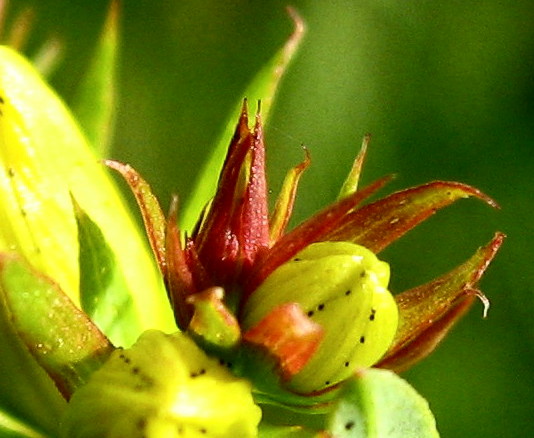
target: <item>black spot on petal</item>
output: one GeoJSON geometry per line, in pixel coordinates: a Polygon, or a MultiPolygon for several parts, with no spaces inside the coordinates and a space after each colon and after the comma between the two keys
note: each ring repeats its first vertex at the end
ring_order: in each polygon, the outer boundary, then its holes
{"type": "Polygon", "coordinates": [[[325,306],[324,304],[319,304],[317,308],[320,312],[321,311],[324,310],[325,306]]]}
{"type": "Polygon", "coordinates": [[[365,343],[365,336],[361,336],[359,341],[360,341],[361,344],[365,343]]]}
{"type": "Polygon", "coordinates": [[[354,421],[348,421],[345,425],[345,429],[347,430],[351,430],[354,426],[355,425],[354,421]]]}
{"type": "Polygon", "coordinates": [[[146,418],[142,417],[137,420],[136,425],[137,430],[142,431],[145,429],[147,422],[146,418]]]}
{"type": "Polygon", "coordinates": [[[352,291],[351,290],[347,290],[345,293],[345,297],[346,296],[350,295],[352,291]]]}

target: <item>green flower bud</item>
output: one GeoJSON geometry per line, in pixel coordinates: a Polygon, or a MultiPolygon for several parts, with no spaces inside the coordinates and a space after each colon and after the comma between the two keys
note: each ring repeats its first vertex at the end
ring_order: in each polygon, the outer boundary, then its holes
{"type": "Polygon", "coordinates": [[[249,382],[236,377],[216,359],[207,357],[186,334],[180,333],[169,335],[153,330],[143,333],[133,348],[115,351],[103,367],[96,371],[86,385],[74,393],[62,423],[63,436],[70,438],[100,438],[104,437],[155,438],[165,437],[190,438],[197,437],[242,438],[255,437],[262,410],[253,401],[249,382]]]}
{"type": "Polygon", "coordinates": [[[245,330],[252,328],[274,309],[284,303],[295,302],[299,304],[306,315],[324,329],[324,336],[314,354],[301,370],[288,379],[287,387],[300,393],[309,393],[324,389],[342,381],[359,369],[369,367],[376,363],[390,346],[396,331],[398,319],[397,307],[393,297],[387,289],[389,278],[389,265],[377,259],[374,253],[361,246],[347,242],[321,242],[311,244],[290,261],[277,268],[254,292],[246,303],[243,313],[243,325],[245,330]]]}

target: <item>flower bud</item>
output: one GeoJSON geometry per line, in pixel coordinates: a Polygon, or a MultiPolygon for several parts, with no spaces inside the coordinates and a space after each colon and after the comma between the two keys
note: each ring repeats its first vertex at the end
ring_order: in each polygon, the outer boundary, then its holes
{"type": "Polygon", "coordinates": [[[308,393],[322,390],[342,381],[359,369],[371,366],[378,361],[390,346],[396,331],[398,319],[397,307],[393,297],[387,289],[389,278],[389,265],[379,260],[372,252],[361,246],[347,242],[321,242],[311,244],[290,261],[280,266],[252,293],[243,310],[243,328],[247,330],[254,327],[274,309],[284,303],[294,302],[299,304],[306,316],[324,328],[324,335],[316,351],[302,369],[288,378],[287,386],[298,393],[308,393]]]}
{"type": "Polygon", "coordinates": [[[169,335],[152,330],[144,333],[132,348],[124,350],[116,350],[105,364],[93,374],[87,384],[74,393],[62,423],[64,436],[69,438],[126,437],[134,438],[189,437],[247,438],[256,436],[262,410],[253,402],[250,384],[245,380],[236,377],[216,359],[207,357],[186,334],[180,333],[169,335]]]}

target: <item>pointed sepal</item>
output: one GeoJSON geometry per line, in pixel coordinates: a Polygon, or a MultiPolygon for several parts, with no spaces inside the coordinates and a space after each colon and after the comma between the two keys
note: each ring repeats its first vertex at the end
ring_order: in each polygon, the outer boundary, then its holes
{"type": "Polygon", "coordinates": [[[336,229],[345,216],[362,202],[381,188],[390,181],[391,177],[385,177],[327,207],[299,225],[276,242],[265,256],[261,258],[245,285],[245,295],[249,294],[279,266],[293,258],[299,252],[311,243],[329,240],[325,238],[336,229]]]}
{"type": "Polygon", "coordinates": [[[290,219],[296,196],[299,181],[304,171],[308,168],[311,163],[311,159],[308,150],[304,147],[305,155],[305,159],[299,164],[291,169],[287,174],[282,184],[282,188],[278,197],[272,214],[270,218],[270,244],[272,245],[281,238],[285,231],[290,219]]]}
{"type": "Polygon", "coordinates": [[[250,270],[259,254],[266,250],[269,244],[267,194],[262,123],[258,112],[254,129],[250,130],[248,126],[248,115],[245,101],[220,178],[217,193],[211,203],[198,233],[194,238],[196,247],[201,261],[216,284],[222,285],[231,284],[250,270]]]}
{"type": "Polygon", "coordinates": [[[166,274],[165,237],[166,219],[161,207],[150,186],[140,175],[137,171],[127,164],[112,160],[103,160],[104,164],[115,171],[119,172],[129,186],[134,195],[140,209],[145,226],[145,229],[153,252],[161,272],[166,274]]]}
{"type": "Polygon", "coordinates": [[[410,367],[431,353],[452,327],[469,308],[477,296],[481,297],[485,306],[484,315],[487,311],[488,302],[485,297],[477,288],[477,283],[500,247],[505,237],[503,233],[497,233],[493,239],[485,246],[481,248],[467,261],[455,269],[431,282],[404,292],[395,297],[398,305],[400,314],[399,327],[391,348],[378,366],[400,372],[410,367]]]}
{"type": "Polygon", "coordinates": [[[455,182],[437,181],[395,193],[347,214],[334,230],[325,235],[323,240],[349,241],[359,244],[377,253],[440,209],[445,207],[462,198],[475,197],[484,201],[493,207],[497,207],[497,203],[477,189],[467,185],[455,182]]]}
{"type": "Polygon", "coordinates": [[[199,174],[195,185],[182,212],[183,216],[180,222],[183,229],[189,232],[195,227],[198,216],[210,199],[214,196],[217,184],[217,176],[220,172],[224,158],[227,153],[229,141],[235,129],[235,120],[242,110],[242,98],[248,99],[252,102],[257,101],[262,101],[262,113],[264,121],[267,121],[281,80],[285,73],[299,46],[305,32],[304,22],[293,8],[288,8],[288,12],[293,22],[294,30],[282,48],[274,54],[254,77],[243,92],[239,100],[226,123],[212,154],[199,174]]]}
{"type": "Polygon", "coordinates": [[[178,205],[178,199],[175,195],[172,199],[165,230],[165,263],[164,278],[168,295],[170,300],[178,327],[182,330],[187,330],[193,315],[193,309],[191,305],[188,301],[188,297],[198,291],[194,276],[189,266],[190,265],[198,267],[196,260],[192,260],[188,263],[188,258],[182,244],[182,239],[177,221],[178,205]]]}
{"type": "Polygon", "coordinates": [[[366,134],[362,142],[361,148],[345,181],[340,191],[338,198],[341,199],[346,197],[356,192],[358,188],[359,183],[361,174],[367,151],[368,146],[371,139],[371,134],[366,134]]]}

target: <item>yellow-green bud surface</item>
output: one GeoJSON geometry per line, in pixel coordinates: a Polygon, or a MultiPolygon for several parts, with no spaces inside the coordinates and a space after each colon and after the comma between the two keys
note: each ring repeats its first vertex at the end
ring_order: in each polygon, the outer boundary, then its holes
{"type": "Polygon", "coordinates": [[[105,365],[93,374],[88,383],[73,395],[63,422],[63,436],[70,438],[172,438],[216,437],[221,438],[242,438],[255,437],[262,410],[253,401],[249,382],[236,377],[216,359],[210,358],[184,333],[169,335],[153,330],[143,333],[133,348],[115,351],[105,365]]]}
{"type": "Polygon", "coordinates": [[[288,387],[300,393],[307,393],[322,390],[347,378],[359,369],[369,367],[376,363],[388,349],[394,337],[398,321],[398,310],[393,297],[387,288],[389,279],[389,265],[376,257],[374,253],[363,247],[349,242],[320,242],[308,246],[290,261],[277,268],[254,292],[246,303],[243,314],[243,329],[251,328],[273,309],[284,303],[297,302],[310,319],[320,324],[326,332],[315,353],[302,370],[291,377],[287,383],[288,387]]]}

